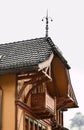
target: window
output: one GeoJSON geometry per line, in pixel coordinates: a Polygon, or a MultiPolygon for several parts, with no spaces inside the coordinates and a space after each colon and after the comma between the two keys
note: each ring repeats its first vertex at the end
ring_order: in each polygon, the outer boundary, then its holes
{"type": "Polygon", "coordinates": [[[2,89],[0,87],[0,130],[2,130],[2,89]]]}
{"type": "MultiPolygon", "coordinates": [[[[44,88],[43,85],[39,85],[36,89],[33,90],[32,94],[43,93],[44,92],[44,88]]],[[[35,85],[37,84],[33,84],[32,87],[34,87],[34,85],[37,86],[35,85]]]]}
{"type": "Polygon", "coordinates": [[[30,117],[26,116],[25,117],[25,130],[46,130],[46,127],[36,121],[31,119],[30,117]]]}

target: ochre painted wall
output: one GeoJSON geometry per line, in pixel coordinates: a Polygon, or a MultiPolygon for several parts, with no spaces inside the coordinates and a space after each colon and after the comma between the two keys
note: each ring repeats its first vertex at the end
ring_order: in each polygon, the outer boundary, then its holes
{"type": "Polygon", "coordinates": [[[2,89],[3,93],[2,98],[2,130],[15,130],[15,96],[16,82],[16,75],[8,74],[10,75],[6,75],[0,76],[0,85],[2,89]]]}

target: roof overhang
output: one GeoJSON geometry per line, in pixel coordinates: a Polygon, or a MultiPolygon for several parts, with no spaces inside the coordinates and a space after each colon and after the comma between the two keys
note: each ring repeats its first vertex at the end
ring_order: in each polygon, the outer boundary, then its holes
{"type": "MultiPolygon", "coordinates": [[[[54,56],[53,57],[51,61],[53,61],[49,63],[51,63],[51,72],[52,82],[47,83],[47,88],[50,95],[54,98],[55,96],[60,99],[62,98],[62,103],[61,105],[65,108],[79,107],[78,106],[77,101],[75,96],[74,91],[72,87],[70,78],[69,73],[69,69],[67,69],[63,63],[62,63],[58,57],[54,56]]],[[[60,104],[57,105],[60,106],[60,104]]]]}

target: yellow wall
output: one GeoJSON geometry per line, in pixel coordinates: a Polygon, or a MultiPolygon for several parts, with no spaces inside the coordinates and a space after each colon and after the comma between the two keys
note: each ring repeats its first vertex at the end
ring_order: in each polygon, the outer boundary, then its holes
{"type": "Polygon", "coordinates": [[[9,74],[11,75],[6,75],[0,76],[0,85],[2,89],[3,93],[2,102],[2,130],[15,130],[15,95],[16,81],[16,75],[13,75],[9,74]]]}

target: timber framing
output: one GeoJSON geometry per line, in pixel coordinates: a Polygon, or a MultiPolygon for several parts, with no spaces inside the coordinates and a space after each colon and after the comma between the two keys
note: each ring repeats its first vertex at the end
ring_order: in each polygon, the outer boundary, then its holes
{"type": "MultiPolygon", "coordinates": [[[[36,117],[38,116],[34,114],[32,109],[29,107],[27,107],[29,106],[19,100],[16,100],[15,103],[17,107],[17,108],[21,108],[23,111],[24,109],[25,115],[32,115],[35,119],[39,119],[39,117],[36,117]]],[[[40,122],[47,125],[48,124],[50,126],[52,126],[52,121],[47,119],[43,119],[45,120],[39,120],[39,122],[40,122]]]]}
{"type": "Polygon", "coordinates": [[[29,91],[26,96],[24,100],[24,102],[27,102],[29,96],[32,92],[34,90],[38,87],[44,82],[49,82],[49,79],[47,77],[43,77],[43,78],[39,80],[36,82],[34,83],[36,83],[29,91]]]}
{"type": "Polygon", "coordinates": [[[53,79],[47,73],[45,70],[42,70],[34,74],[29,74],[29,75],[27,75],[25,74],[25,75],[19,76],[17,77],[17,79],[19,81],[19,80],[24,80],[24,83],[18,94],[18,99],[20,99],[20,98],[25,88],[27,87],[27,85],[29,85],[29,84],[34,84],[34,87],[29,91],[29,94],[27,94],[26,98],[25,98],[25,102],[27,99],[29,95],[35,88],[42,84],[44,82],[48,81],[49,80],[53,79]],[[27,79],[30,81],[27,81],[27,79]],[[25,80],[26,79],[26,81],[25,80]],[[30,79],[30,80],[29,79],[30,79]]]}
{"type": "MultiPolygon", "coordinates": [[[[5,114],[1,115],[7,115],[3,117],[2,118],[3,119],[9,116],[6,110],[7,102],[11,105],[10,109],[13,108],[13,114],[11,110],[11,117],[14,116],[13,128],[16,130],[28,130],[28,128],[32,130],[52,130],[67,130],[67,129],[63,127],[63,112],[69,108],[73,108],[78,107],[78,105],[74,92],[71,82],[69,72],[70,67],[59,49],[53,42],[50,37],[42,37],[44,38],[39,38],[11,43],[4,44],[1,44],[0,49],[1,60],[0,61],[0,86],[2,87],[3,93],[3,105],[4,109],[3,110],[5,114]],[[12,100],[6,102],[9,98],[12,100]],[[11,82],[9,78],[8,78],[10,75],[11,79],[11,82]],[[35,120],[38,125],[36,127],[35,120]],[[30,125],[28,126],[26,128],[26,125],[30,125]],[[56,126],[57,127],[52,127],[52,126],[56,126]],[[15,105],[14,107],[14,103],[15,101],[15,105]],[[44,124],[44,128],[42,127],[44,124]],[[3,77],[6,76],[6,78],[3,77]]],[[[3,122],[1,122],[1,118],[0,119],[0,129],[2,123],[4,127],[4,122],[3,122]]],[[[2,100],[2,91],[0,91],[0,96],[1,96],[0,100],[2,100]]],[[[7,107],[8,111],[10,107],[7,107]]]]}

